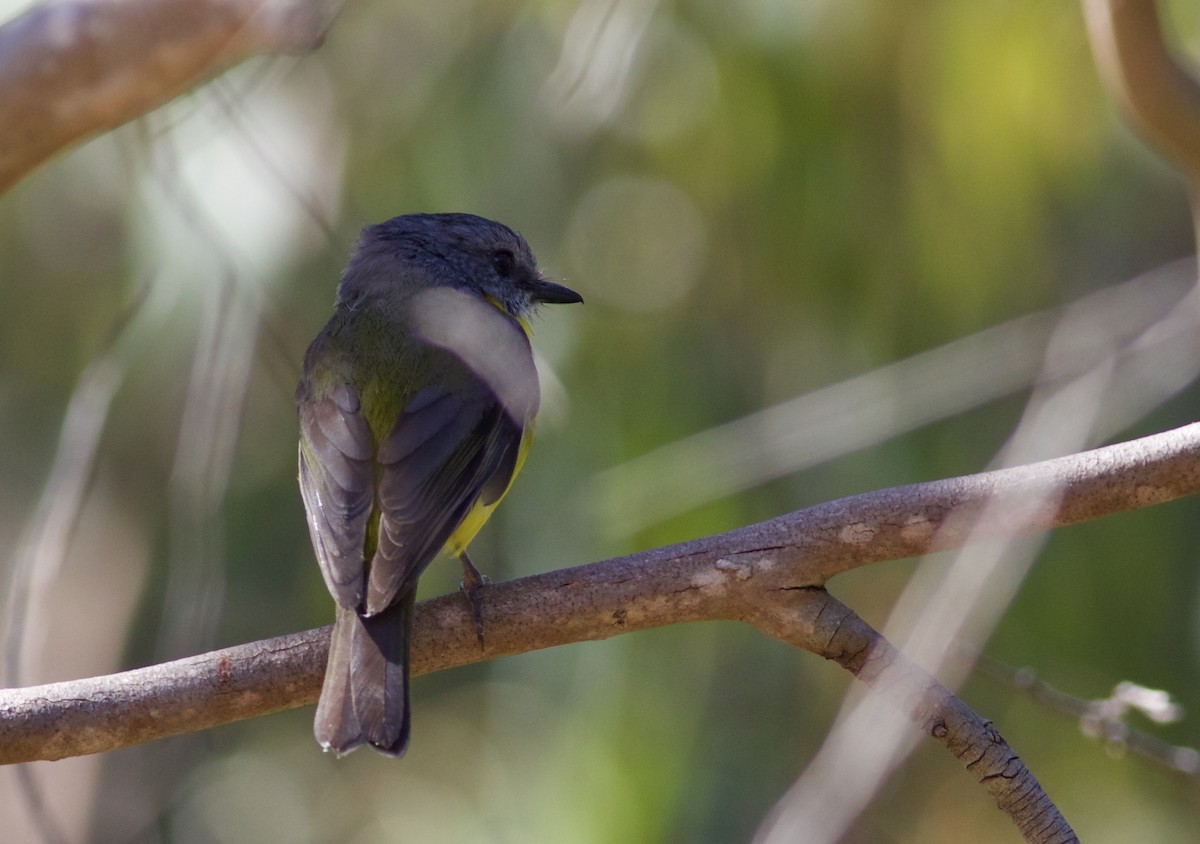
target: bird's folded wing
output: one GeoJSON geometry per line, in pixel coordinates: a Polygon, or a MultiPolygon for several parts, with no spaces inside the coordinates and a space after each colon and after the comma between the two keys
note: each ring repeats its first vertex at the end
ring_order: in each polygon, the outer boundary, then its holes
{"type": "Polygon", "coordinates": [[[300,439],[299,462],[300,485],[312,541],[327,587],[339,605],[348,609],[358,609],[364,594],[364,544],[374,496],[373,441],[357,395],[349,385],[338,385],[323,399],[299,404],[300,439]]]}
{"type": "Polygon", "coordinates": [[[506,469],[511,477],[513,460],[521,441],[523,425],[512,419],[496,396],[481,382],[472,380],[470,387],[446,391],[432,386],[419,392],[402,411],[392,430],[381,443],[377,454],[378,470],[377,503],[380,513],[378,546],[370,565],[365,604],[367,613],[379,612],[415,586],[419,576],[466,517],[492,478],[506,469]]]}

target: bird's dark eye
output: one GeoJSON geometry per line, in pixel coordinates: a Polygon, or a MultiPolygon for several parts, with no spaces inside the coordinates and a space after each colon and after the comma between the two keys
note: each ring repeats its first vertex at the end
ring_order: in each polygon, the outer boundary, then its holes
{"type": "Polygon", "coordinates": [[[505,249],[499,249],[494,252],[493,257],[493,265],[495,270],[500,276],[505,277],[510,276],[514,269],[516,264],[516,259],[512,251],[505,249]]]}

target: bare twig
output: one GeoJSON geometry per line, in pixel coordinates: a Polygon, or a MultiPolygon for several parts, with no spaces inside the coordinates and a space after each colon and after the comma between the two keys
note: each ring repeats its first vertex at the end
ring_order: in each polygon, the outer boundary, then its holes
{"type": "Polygon", "coordinates": [[[0,194],[52,155],[80,139],[119,126],[147,112],[254,54],[303,52],[316,47],[345,0],[78,0],[36,6],[0,28],[0,194]]]}
{"type": "MultiPolygon", "coordinates": [[[[1073,695],[1056,688],[1039,677],[1033,669],[1023,668],[1016,669],[988,657],[981,657],[978,663],[982,672],[1021,691],[1036,703],[1052,711],[1077,719],[1085,736],[1104,740],[1110,750],[1120,753],[1127,751],[1153,763],[1190,778],[1195,784],[1200,784],[1200,751],[1193,747],[1173,745],[1148,732],[1136,728],[1123,721],[1124,713],[1115,717],[1106,714],[1112,699],[1090,700],[1073,695]]],[[[1114,693],[1116,697],[1123,685],[1114,693]]]]}
{"type": "MultiPolygon", "coordinates": [[[[777,591],[820,586],[833,575],[859,566],[954,547],[969,535],[953,527],[995,500],[1024,497],[1048,486],[1063,489],[1058,510],[1034,513],[1025,522],[996,524],[970,535],[976,540],[1032,533],[1200,492],[1200,427],[1199,423],[1149,437],[1028,466],[868,493],[825,504],[720,535],[490,586],[485,598],[486,647],[481,651],[467,607],[458,594],[423,602],[418,616],[413,655],[413,672],[421,674],[498,657],[676,623],[717,619],[754,620],[777,591]]],[[[104,677],[0,692],[0,764],[101,752],[311,703],[318,692],[328,632],[322,628],[104,677]]]]}

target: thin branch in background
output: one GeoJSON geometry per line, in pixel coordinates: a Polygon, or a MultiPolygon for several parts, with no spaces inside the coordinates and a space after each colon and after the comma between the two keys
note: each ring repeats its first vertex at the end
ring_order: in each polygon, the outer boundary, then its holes
{"type": "Polygon", "coordinates": [[[584,0],[576,8],[565,30],[557,64],[547,76],[538,95],[540,102],[564,132],[576,137],[587,135],[613,120],[631,89],[648,30],[660,0],[584,0]]]}
{"type": "MultiPolygon", "coordinates": [[[[203,90],[218,104],[229,129],[237,134],[248,154],[270,178],[272,182],[302,210],[305,218],[327,244],[338,242],[340,236],[331,220],[334,210],[331,198],[336,192],[323,185],[321,190],[311,183],[303,186],[290,176],[253,129],[241,101],[249,86],[244,85],[235,91],[226,77],[215,80],[203,90]]],[[[262,336],[259,346],[267,372],[289,403],[299,376],[299,362],[309,339],[307,330],[302,334],[294,330],[295,320],[289,317],[286,305],[273,298],[269,290],[261,288],[256,292],[262,299],[260,332],[262,336]]],[[[330,142],[332,155],[341,155],[340,142],[330,142]]],[[[259,76],[253,84],[262,82],[259,76]]]]}
{"type": "Polygon", "coordinates": [[[34,626],[39,619],[29,611],[44,602],[47,589],[61,569],[76,528],[88,483],[94,470],[96,454],[113,398],[128,370],[128,360],[136,353],[138,336],[135,317],[141,312],[150,288],[150,281],[140,284],[131,304],[116,319],[93,361],[82,372],[66,408],[55,457],[43,491],[17,551],[8,584],[6,620],[4,630],[4,685],[20,685],[24,680],[24,655],[40,639],[34,626]]]}
{"type": "Polygon", "coordinates": [[[1109,697],[1089,700],[1061,691],[1039,677],[1036,671],[1029,667],[1014,668],[987,656],[978,658],[978,667],[981,673],[1023,693],[1036,703],[1051,711],[1076,719],[1083,735],[1104,741],[1109,750],[1118,754],[1129,752],[1154,764],[1183,775],[1200,785],[1200,749],[1170,744],[1154,735],[1129,725],[1124,719],[1131,711],[1138,711],[1157,723],[1172,723],[1181,719],[1182,713],[1166,692],[1146,689],[1136,684],[1125,682],[1118,684],[1109,697]]]}
{"type": "Polygon", "coordinates": [[[282,168],[276,155],[269,154],[251,127],[240,101],[243,92],[234,90],[228,80],[223,77],[215,80],[205,88],[203,93],[210,96],[218,104],[230,130],[237,134],[244,148],[270,180],[303,211],[306,218],[327,242],[334,242],[336,231],[330,219],[331,210],[327,201],[327,193],[318,193],[297,184],[282,168]]]}
{"type": "MultiPolygon", "coordinates": [[[[51,471],[16,554],[8,585],[6,622],[4,628],[4,685],[15,686],[23,684],[27,657],[42,643],[45,619],[40,611],[50,605],[49,592],[64,563],[80,517],[87,488],[94,471],[98,448],[114,397],[128,370],[128,361],[137,349],[136,317],[141,311],[151,283],[140,285],[129,307],[119,315],[95,358],[81,374],[64,413],[64,421],[51,471]]],[[[32,769],[20,765],[15,776],[35,828],[45,843],[66,841],[65,835],[50,813],[32,769]]]]}
{"type": "Polygon", "coordinates": [[[163,618],[157,652],[164,659],[212,646],[224,598],[224,520],[221,512],[236,448],[238,427],[249,386],[258,314],[248,306],[247,297],[239,295],[236,277],[225,275],[213,288],[211,297],[204,303],[169,485],[170,519],[170,549],[167,581],[163,599],[163,618]]]}
{"type": "Polygon", "coordinates": [[[44,598],[45,590],[60,570],[77,523],[87,485],[93,471],[96,452],[112,398],[124,377],[125,365],[104,354],[92,362],[82,373],[68,405],[51,471],[16,556],[9,583],[4,655],[4,685],[22,685],[26,650],[36,647],[40,638],[32,633],[37,616],[29,611],[44,598]]]}
{"type": "MultiPolygon", "coordinates": [[[[1068,306],[1024,316],[663,446],[596,475],[585,490],[586,512],[600,512],[601,529],[627,536],[689,510],[966,411],[1027,388],[1037,379],[1050,337],[1067,313],[1091,330],[1078,333],[1058,357],[1051,378],[1058,381],[1085,372],[1114,346],[1130,345],[1175,306],[1195,284],[1196,260],[1188,258],[1157,268],[1123,284],[1091,294],[1068,306]]],[[[1189,342],[1194,322],[1162,340],[1174,344],[1189,342]]]]}
{"type": "Polygon", "coordinates": [[[173,467],[169,481],[170,551],[157,651],[160,660],[211,647],[224,597],[224,540],[220,507],[225,495],[237,440],[238,425],[249,385],[258,319],[252,296],[243,293],[238,268],[224,239],[189,193],[179,174],[179,164],[171,138],[161,138],[152,150],[155,178],[192,234],[207,243],[206,253],[215,263],[216,282],[202,288],[203,301],[173,467]]]}

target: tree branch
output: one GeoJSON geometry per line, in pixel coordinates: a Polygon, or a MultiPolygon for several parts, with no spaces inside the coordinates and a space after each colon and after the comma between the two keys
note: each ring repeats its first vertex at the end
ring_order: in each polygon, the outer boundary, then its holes
{"type": "Polygon", "coordinates": [[[76,0],[35,6],[0,28],[0,194],[53,154],[83,138],[119,126],[151,110],[254,54],[303,52],[316,47],[345,0],[76,0]]]}
{"type": "MultiPolygon", "coordinates": [[[[969,536],[969,517],[991,502],[1021,500],[1034,491],[1061,489],[1060,507],[1033,514],[1025,521],[991,524],[982,538],[1012,537],[1163,502],[1200,491],[1200,422],[1157,435],[1027,466],[878,491],[830,502],[727,533],[623,557],[491,585],[484,591],[485,645],[480,649],[468,607],[457,593],[421,603],[414,637],[413,672],[418,674],[574,642],[606,638],[630,631],[699,620],[734,619],[761,624],[761,611],[783,591],[822,586],[833,575],[862,565],[955,547],[969,536]]],[[[106,751],[311,703],[318,694],[329,630],[323,628],[239,646],[168,663],[97,678],[0,691],[0,763],[46,760],[106,751]]],[[[802,646],[828,656],[825,641],[802,646]]]]}
{"type": "MultiPolygon", "coordinates": [[[[1132,753],[1151,763],[1189,778],[1194,785],[1200,785],[1200,752],[1194,747],[1172,744],[1147,731],[1133,727],[1125,719],[1128,713],[1118,700],[1122,687],[1133,685],[1123,681],[1107,699],[1085,699],[1058,689],[1039,677],[1033,669],[1027,667],[1017,669],[982,655],[977,662],[983,673],[1021,692],[1034,702],[1054,712],[1076,719],[1083,735],[1106,742],[1109,750],[1115,754],[1132,753]]],[[[1167,719],[1157,718],[1157,723],[1168,723],[1167,719]]]]}
{"type": "Polygon", "coordinates": [[[1130,123],[1186,174],[1194,196],[1200,192],[1200,87],[1195,79],[1172,55],[1161,28],[1155,0],[1083,0],[1093,51],[1104,83],[1110,94],[1123,108],[1130,123]]]}
{"type": "Polygon", "coordinates": [[[1077,840],[1073,830],[1029,769],[990,722],[984,720],[940,682],[902,654],[854,612],[821,589],[776,592],[777,598],[763,603],[749,621],[768,635],[835,661],[909,718],[924,734],[940,742],[967,768],[1010,818],[1028,842],[1065,842],[1077,840]]]}

